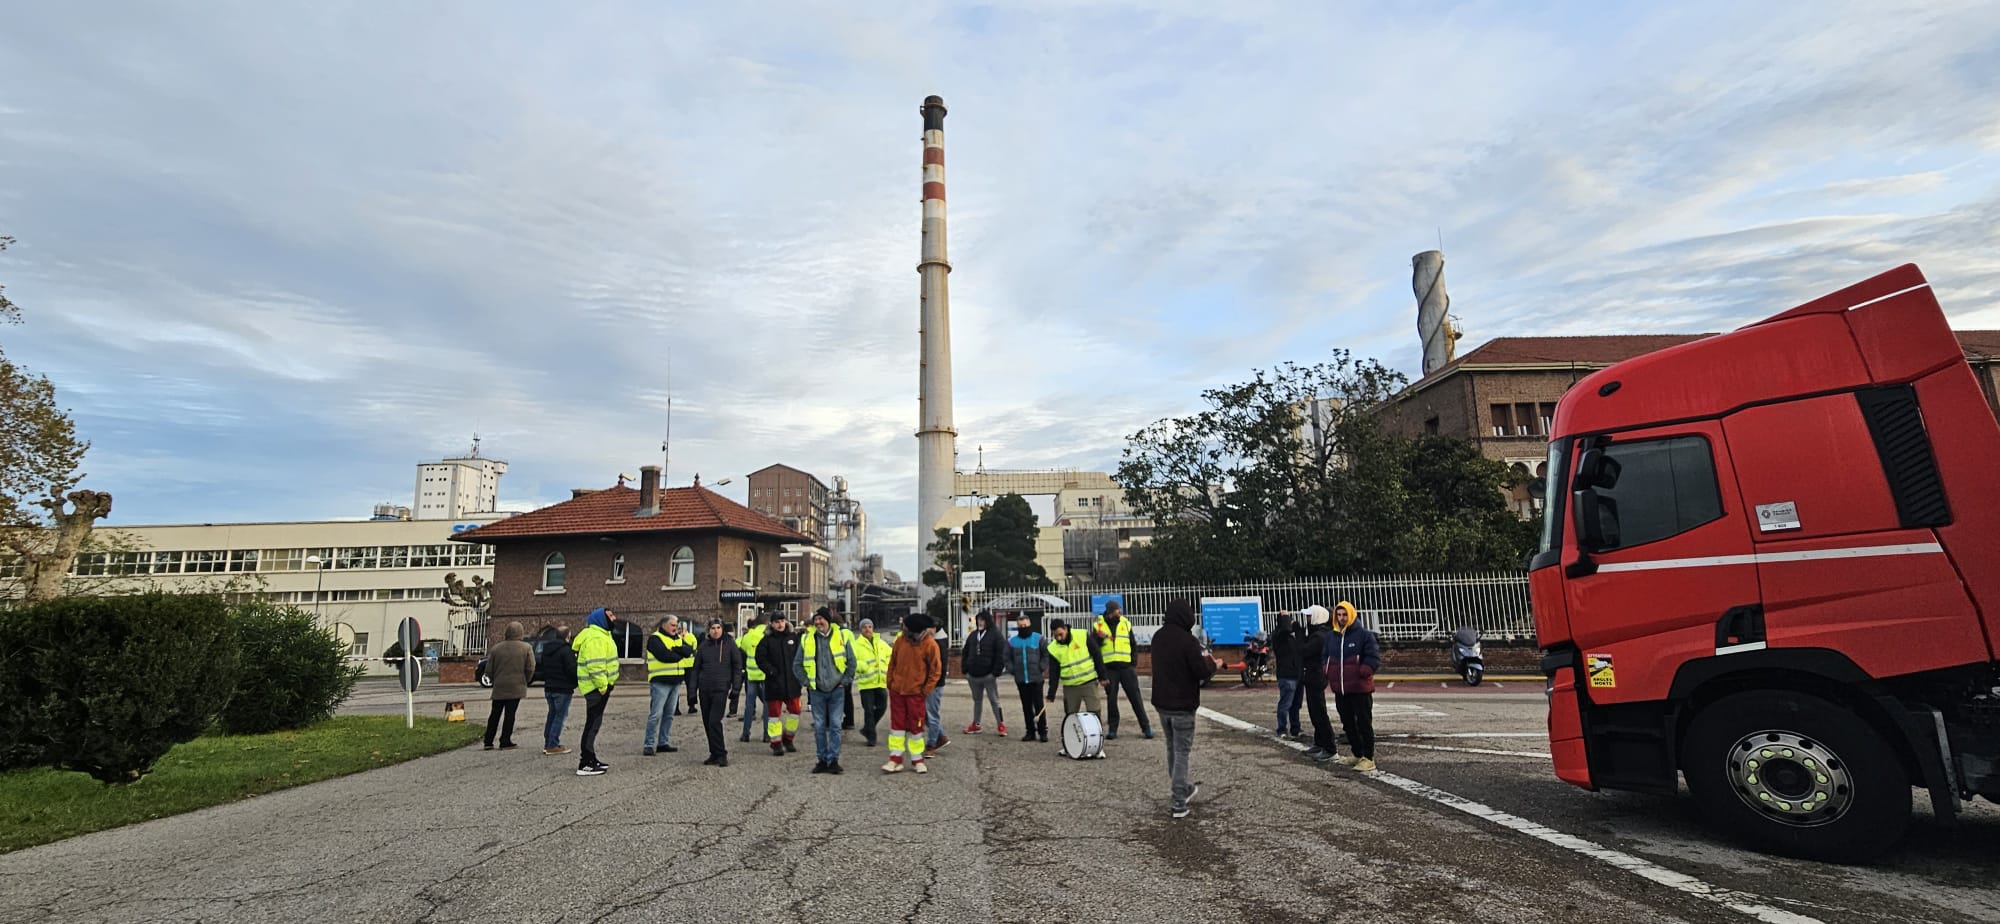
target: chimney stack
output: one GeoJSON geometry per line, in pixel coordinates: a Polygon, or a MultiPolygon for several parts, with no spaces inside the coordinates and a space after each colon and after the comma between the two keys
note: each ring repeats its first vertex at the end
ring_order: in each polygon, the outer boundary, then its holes
{"type": "Polygon", "coordinates": [[[1418,302],[1418,327],[1423,350],[1422,371],[1427,377],[1455,359],[1455,344],[1460,335],[1451,322],[1449,315],[1449,301],[1443,276],[1444,257],[1440,250],[1421,252],[1413,257],[1413,289],[1418,302]]]}
{"type": "Polygon", "coordinates": [[[661,470],[660,466],[647,465],[641,467],[639,509],[637,515],[648,516],[656,515],[660,508],[659,498],[661,470]]]}
{"type": "MultiPolygon", "coordinates": [[[[953,421],[947,249],[944,168],[943,123],[947,111],[940,96],[928,96],[919,110],[923,118],[922,149],[920,283],[920,348],[918,528],[919,539],[926,547],[939,521],[948,513],[953,503],[956,433],[953,421]]],[[[936,558],[920,545],[919,560],[925,568],[933,566],[936,558]]]]}

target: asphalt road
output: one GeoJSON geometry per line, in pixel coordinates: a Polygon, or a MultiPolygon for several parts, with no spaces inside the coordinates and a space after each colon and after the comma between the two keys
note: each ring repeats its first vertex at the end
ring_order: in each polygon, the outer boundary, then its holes
{"type": "MultiPolygon", "coordinates": [[[[800,753],[779,759],[731,737],[731,767],[702,767],[697,724],[676,727],[677,755],[639,757],[645,696],[618,692],[599,749],[614,768],[606,777],[576,778],[573,758],[467,750],[0,857],[0,921],[861,921],[1746,921],[2000,920],[2000,894],[1992,891],[2000,815],[1984,804],[1955,832],[1932,831],[1927,820],[1888,865],[1863,870],[1774,859],[1729,848],[1699,828],[1684,800],[1585,794],[1547,773],[1540,692],[1411,684],[1379,695],[1378,726],[1384,738],[1380,779],[1305,760],[1284,743],[1228,727],[1245,719],[1268,725],[1273,691],[1211,690],[1212,717],[1199,722],[1192,767],[1203,788],[1190,819],[1168,819],[1163,740],[1139,740],[1129,719],[1105,761],[1068,761],[1047,745],[956,733],[925,776],[879,774],[882,753],[847,738],[844,777],[812,776],[809,733],[800,753]],[[1493,819],[1532,821],[1525,833],[1493,819]]],[[[367,683],[349,710],[400,713],[403,695],[391,685],[367,683]]],[[[435,715],[447,699],[467,699],[470,720],[484,720],[483,690],[426,689],[420,709],[435,715]]],[[[949,728],[969,720],[964,686],[952,686],[945,713],[949,728]]],[[[524,744],[538,732],[544,710],[538,692],[522,706],[524,744]]]]}

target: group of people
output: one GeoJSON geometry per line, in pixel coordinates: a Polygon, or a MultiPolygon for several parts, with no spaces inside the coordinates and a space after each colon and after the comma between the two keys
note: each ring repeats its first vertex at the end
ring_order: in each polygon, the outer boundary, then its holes
{"type": "MultiPolygon", "coordinates": [[[[859,730],[867,747],[877,746],[880,722],[888,718],[886,773],[927,772],[926,761],[948,742],[939,713],[949,654],[931,618],[918,612],[905,617],[893,642],[884,640],[866,618],[851,631],[825,607],[796,630],[782,612],[752,622],[740,638],[716,618],[698,636],[674,615],[660,620],[645,645],[649,706],[642,755],[677,753],[670,735],[682,692],[700,709],[709,752],[705,765],[728,766],[722,721],[743,702],[741,742],[750,742],[754,721],[761,713],[763,741],[775,757],[793,753],[802,711],[812,710],[816,773],[840,774],[843,730],[855,728],[854,697],[861,699],[859,730]]],[[[962,646],[960,666],[973,695],[973,717],[965,732],[979,734],[988,705],[999,736],[1008,736],[998,680],[1011,678],[1020,697],[1022,742],[1049,742],[1047,710],[1061,694],[1064,718],[1077,713],[1104,714],[1106,741],[1119,737],[1122,693],[1144,738],[1154,738],[1153,726],[1142,703],[1135,668],[1132,624],[1115,601],[1085,627],[1054,619],[1045,638],[1030,616],[1020,616],[1010,637],[982,610],[962,646]]],[[[1312,718],[1314,760],[1337,759],[1336,742],[1327,713],[1326,694],[1330,688],[1352,755],[1338,760],[1364,772],[1373,770],[1372,676],[1380,661],[1379,645],[1352,605],[1341,601],[1331,611],[1316,605],[1303,610],[1304,627],[1281,612],[1272,644],[1278,680],[1277,734],[1300,739],[1302,705],[1312,718]]],[[[1195,614],[1189,602],[1169,601],[1161,628],[1152,639],[1152,702],[1167,738],[1171,817],[1185,817],[1198,787],[1188,780],[1188,765],[1201,689],[1218,667],[1195,632],[1195,614]]],[[[595,749],[606,705],[618,681],[619,653],[610,630],[618,615],[598,607],[568,645],[552,646],[544,673],[548,715],[544,731],[544,754],[570,754],[559,742],[573,696],[581,694],[587,705],[577,775],[597,776],[609,771],[595,749]]],[[[519,623],[512,623],[487,657],[494,690],[484,745],[511,750],[515,713],[537,666],[519,623]]]]}
{"type": "Polygon", "coordinates": [[[1335,760],[1363,772],[1375,771],[1373,711],[1374,675],[1380,664],[1380,645],[1375,633],[1359,623],[1357,608],[1342,600],[1331,611],[1315,604],[1300,612],[1306,625],[1300,626],[1292,613],[1279,613],[1270,646],[1279,690],[1275,727],[1277,736],[1302,741],[1300,714],[1302,705],[1310,716],[1313,746],[1306,755],[1320,762],[1335,760]],[[1351,756],[1339,756],[1325,701],[1330,690],[1351,756]]]}

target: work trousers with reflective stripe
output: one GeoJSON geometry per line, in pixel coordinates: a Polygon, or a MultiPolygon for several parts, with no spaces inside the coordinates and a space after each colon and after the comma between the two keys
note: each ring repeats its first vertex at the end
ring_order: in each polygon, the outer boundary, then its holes
{"type": "Polygon", "coordinates": [[[794,697],[788,700],[771,700],[767,702],[766,734],[774,750],[783,751],[783,744],[794,740],[800,723],[802,697],[794,697]]]}
{"type": "Polygon", "coordinates": [[[912,762],[922,761],[927,747],[925,716],[926,694],[901,695],[891,693],[890,698],[890,731],[888,744],[891,762],[902,763],[906,752],[912,762]]]}

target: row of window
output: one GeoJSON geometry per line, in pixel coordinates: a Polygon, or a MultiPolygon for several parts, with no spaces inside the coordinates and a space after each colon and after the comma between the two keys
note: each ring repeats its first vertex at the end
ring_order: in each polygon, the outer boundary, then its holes
{"type": "Polygon", "coordinates": [[[315,591],[275,592],[260,594],[260,598],[276,603],[285,604],[311,605],[315,603],[338,603],[419,600],[438,600],[443,598],[445,591],[444,587],[425,587],[421,588],[405,588],[358,590],[333,590],[319,591],[319,598],[315,600],[315,591]]]}
{"type": "Polygon", "coordinates": [[[1515,436],[1547,436],[1556,407],[1555,403],[1496,403],[1489,406],[1494,434],[1498,437],[1515,436]]]}
{"type": "MultiPolygon", "coordinates": [[[[680,546],[669,558],[668,587],[692,587],[695,583],[695,555],[692,547],[680,546]]],[[[559,551],[546,556],[542,572],[541,590],[556,591],[565,589],[567,577],[566,557],[559,551]]],[[[746,550],[744,560],[743,584],[754,588],[756,584],[757,559],[754,551],[746,550]]],[[[622,582],[625,578],[626,556],[620,553],[612,558],[609,581],[622,582]]],[[[790,582],[797,583],[795,570],[790,582]]],[[[795,568],[795,563],[787,563],[795,568]]]]}
{"type": "Polygon", "coordinates": [[[278,572],[312,570],[316,565],[306,560],[311,557],[319,557],[318,567],[336,570],[399,568],[436,568],[493,566],[496,558],[493,548],[446,543],[441,545],[235,550],[209,550],[178,552],[99,552],[78,554],[71,573],[81,576],[278,572]]]}

